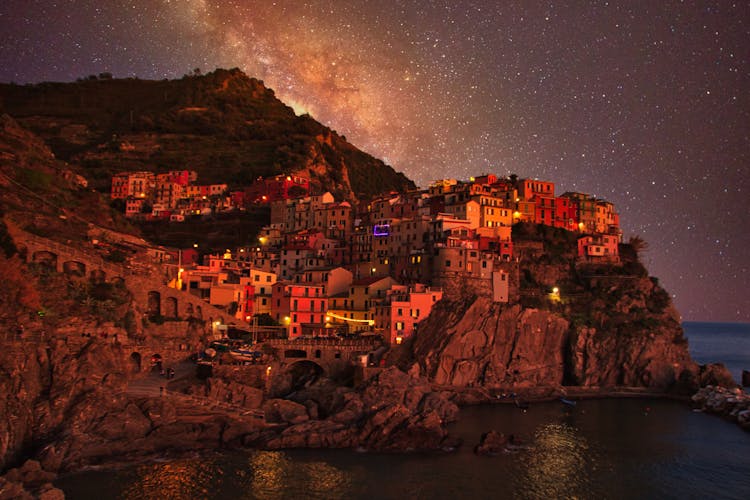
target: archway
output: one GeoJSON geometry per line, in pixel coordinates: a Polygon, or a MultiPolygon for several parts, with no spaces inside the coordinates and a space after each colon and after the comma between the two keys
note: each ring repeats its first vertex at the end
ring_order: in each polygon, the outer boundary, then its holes
{"type": "Polygon", "coordinates": [[[174,297],[167,297],[165,300],[165,309],[164,316],[170,318],[178,318],[178,308],[177,299],[174,297]]]}
{"type": "Polygon", "coordinates": [[[148,316],[161,316],[161,304],[160,293],[156,291],[149,291],[148,294],[148,316]]]}
{"type": "Polygon", "coordinates": [[[317,380],[326,375],[325,369],[319,364],[313,361],[303,359],[292,363],[286,370],[290,377],[291,389],[293,391],[299,390],[316,382],[317,380]]]}
{"type": "Polygon", "coordinates": [[[90,272],[90,280],[95,283],[105,283],[106,281],[106,274],[103,270],[99,269],[95,269],[90,272]]]}
{"type": "Polygon", "coordinates": [[[141,355],[137,352],[133,352],[130,356],[129,360],[130,364],[130,370],[135,373],[139,373],[141,370],[141,355]]]}
{"type": "Polygon", "coordinates": [[[69,276],[86,277],[86,267],[84,263],[76,261],[67,261],[63,263],[63,272],[69,276]]]}

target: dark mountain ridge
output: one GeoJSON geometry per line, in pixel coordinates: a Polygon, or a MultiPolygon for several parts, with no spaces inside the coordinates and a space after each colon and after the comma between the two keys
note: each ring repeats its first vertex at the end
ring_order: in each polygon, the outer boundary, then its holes
{"type": "Polygon", "coordinates": [[[164,171],[178,169],[197,170],[200,183],[227,183],[230,189],[250,185],[257,177],[297,172],[307,174],[317,188],[350,200],[393,190],[398,191],[414,188],[413,182],[383,162],[356,148],[343,137],[306,115],[298,116],[257,79],[251,78],[238,69],[218,69],[203,76],[191,75],[174,80],[113,79],[107,75],[66,83],[43,83],[31,85],[0,84],[0,110],[11,115],[23,126],[43,138],[58,158],[81,167],[80,171],[98,191],[108,191],[111,174],[119,171],[136,170],[164,171]]]}

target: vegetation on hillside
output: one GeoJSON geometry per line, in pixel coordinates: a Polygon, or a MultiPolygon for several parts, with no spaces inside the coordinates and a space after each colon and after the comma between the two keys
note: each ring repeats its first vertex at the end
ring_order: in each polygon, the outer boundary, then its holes
{"type": "Polygon", "coordinates": [[[124,170],[155,169],[159,171],[187,168],[198,171],[200,183],[227,183],[232,187],[246,186],[258,177],[298,171],[312,166],[327,171],[315,179],[323,189],[335,188],[334,180],[346,169],[355,195],[372,195],[393,190],[403,190],[415,186],[407,178],[382,162],[359,150],[307,115],[298,116],[258,80],[246,76],[238,69],[216,71],[202,76],[190,75],[178,80],[147,81],[132,78],[126,79],[96,78],[70,83],[43,83],[35,85],[0,85],[0,102],[5,111],[43,138],[60,159],[82,165],[84,174],[95,188],[107,192],[112,173],[124,170]]]}

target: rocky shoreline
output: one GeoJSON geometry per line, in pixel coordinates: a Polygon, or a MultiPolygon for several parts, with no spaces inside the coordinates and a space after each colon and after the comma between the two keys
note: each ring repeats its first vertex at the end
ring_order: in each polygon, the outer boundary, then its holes
{"type": "MultiPolygon", "coordinates": [[[[574,400],[601,398],[664,398],[691,401],[705,411],[728,417],[750,431],[750,396],[737,389],[731,390],[716,386],[706,386],[691,398],[636,388],[533,388],[499,398],[485,391],[485,399],[477,396],[483,392],[475,387],[460,391],[434,390],[426,380],[393,367],[383,371],[359,391],[340,388],[329,406],[315,408],[283,399],[268,399],[262,405],[267,417],[267,425],[260,426],[231,409],[214,409],[209,419],[202,421],[194,415],[180,416],[175,402],[168,396],[126,402],[123,430],[128,437],[111,435],[106,441],[114,446],[115,455],[107,456],[101,442],[82,442],[89,437],[65,435],[45,447],[37,457],[41,461],[29,460],[16,469],[10,469],[0,480],[0,500],[8,498],[64,498],[63,493],[52,484],[58,473],[73,473],[94,467],[115,468],[145,462],[166,456],[176,457],[224,449],[346,448],[385,452],[404,452],[419,451],[450,452],[463,445],[473,446],[477,443],[462,443],[448,433],[447,424],[460,418],[459,407],[477,404],[500,404],[535,403],[556,400],[563,395],[574,400]],[[137,431],[138,411],[149,420],[141,422],[148,433],[137,431]]],[[[516,452],[523,449],[508,436],[496,436],[490,431],[489,436],[496,439],[480,443],[477,453],[491,455],[509,450],[516,452]]]]}
{"type": "Polygon", "coordinates": [[[737,386],[730,389],[720,386],[709,385],[700,389],[691,399],[695,408],[701,411],[721,416],[737,424],[746,431],[750,431],[750,395],[737,386]]]}

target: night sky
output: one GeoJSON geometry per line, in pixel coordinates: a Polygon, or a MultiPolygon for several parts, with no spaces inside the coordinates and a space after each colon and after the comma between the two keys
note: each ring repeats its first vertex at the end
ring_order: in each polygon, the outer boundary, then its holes
{"type": "Polygon", "coordinates": [[[750,2],[602,1],[549,2],[373,1],[273,1],[144,0],[138,1],[68,0],[3,0],[0,4],[0,82],[70,81],[101,72],[152,79],[177,78],[196,68],[237,67],[262,80],[299,113],[307,112],[364,150],[384,160],[423,186],[441,177],[465,178],[486,172],[556,181],[558,191],[577,190],[608,199],[617,205],[626,238],[638,234],[649,242],[645,263],[673,295],[684,320],[750,321],[750,180],[750,2]]]}

